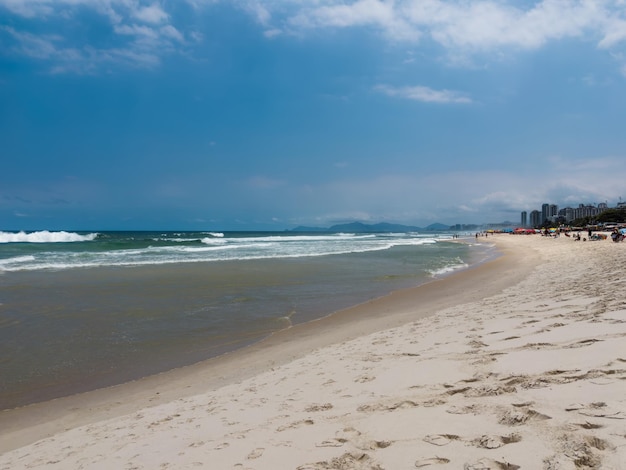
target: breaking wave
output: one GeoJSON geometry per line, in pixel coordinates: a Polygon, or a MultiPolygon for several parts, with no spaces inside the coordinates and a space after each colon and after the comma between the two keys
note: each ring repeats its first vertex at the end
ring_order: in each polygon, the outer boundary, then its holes
{"type": "Polygon", "coordinates": [[[58,243],[81,242],[94,240],[98,235],[97,233],[93,233],[82,235],[77,233],[64,231],[54,232],[45,230],[27,233],[23,231],[17,232],[0,232],[0,243],[58,243]]]}

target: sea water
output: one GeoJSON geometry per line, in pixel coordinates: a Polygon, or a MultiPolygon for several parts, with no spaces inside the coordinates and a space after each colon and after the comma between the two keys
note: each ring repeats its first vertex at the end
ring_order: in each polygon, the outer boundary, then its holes
{"type": "Polygon", "coordinates": [[[491,253],[485,244],[459,243],[449,234],[398,233],[394,234],[306,234],[291,232],[84,232],[0,232],[0,410],[123,382],[220,355],[255,342],[280,329],[325,316],[336,311],[400,289],[414,286],[485,260],[491,253]]]}

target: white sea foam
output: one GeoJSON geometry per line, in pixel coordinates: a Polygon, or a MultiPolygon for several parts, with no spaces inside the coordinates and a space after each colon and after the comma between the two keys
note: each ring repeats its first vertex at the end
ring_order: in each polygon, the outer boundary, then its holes
{"type": "Polygon", "coordinates": [[[227,241],[226,239],[220,238],[205,237],[200,240],[203,244],[212,245],[222,245],[228,242],[227,241]]]}
{"type": "Polygon", "coordinates": [[[437,277],[444,276],[458,270],[465,269],[470,266],[466,263],[459,263],[445,266],[441,268],[435,270],[431,270],[430,273],[432,277],[437,277]]]}
{"type": "Polygon", "coordinates": [[[57,232],[51,232],[47,230],[27,233],[23,231],[17,233],[9,232],[0,232],[0,243],[58,243],[77,242],[92,241],[97,237],[98,233],[93,233],[82,235],[72,232],[61,231],[57,232]]]}
{"type": "Polygon", "coordinates": [[[362,239],[371,237],[367,235],[357,236],[353,234],[333,234],[329,235],[291,235],[287,236],[279,235],[274,235],[246,238],[248,237],[229,239],[232,241],[245,240],[279,242],[289,242],[328,241],[350,239],[358,238],[362,239]]]}
{"type": "Polygon", "coordinates": [[[26,255],[24,256],[19,256],[0,260],[0,271],[4,271],[9,270],[13,267],[25,264],[34,261],[35,257],[31,255],[26,255]]]}
{"type": "MultiPolygon", "coordinates": [[[[27,244],[19,247],[20,254],[14,250],[6,252],[6,259],[0,263],[0,272],[45,269],[63,269],[75,267],[154,265],[174,263],[227,261],[313,257],[382,251],[404,246],[430,246],[449,239],[445,235],[437,234],[422,235],[418,234],[356,234],[352,233],[330,234],[270,234],[258,236],[223,236],[219,233],[204,232],[205,238],[189,237],[189,233],[165,234],[151,238],[155,243],[148,246],[132,246],[135,242],[142,244],[146,239],[105,233],[102,239],[96,233],[85,235],[68,232],[44,232],[22,233],[0,232],[0,242],[20,242],[83,241],[96,239],[93,245],[76,250],[72,247],[60,244],[42,251],[37,247],[29,248],[27,244]],[[110,244],[110,240],[124,240],[130,247],[116,250],[117,243],[110,244]]],[[[453,265],[462,261],[451,261],[452,266],[433,267],[432,275],[437,276],[464,267],[453,265]]],[[[7,250],[11,249],[10,245],[5,245],[7,250]]]]}

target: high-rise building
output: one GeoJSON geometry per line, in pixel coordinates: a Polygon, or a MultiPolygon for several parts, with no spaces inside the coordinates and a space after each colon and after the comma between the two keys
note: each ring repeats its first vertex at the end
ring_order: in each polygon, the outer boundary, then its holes
{"type": "Polygon", "coordinates": [[[550,215],[550,204],[546,203],[544,203],[543,205],[542,203],[541,218],[540,225],[542,225],[545,221],[549,219],[550,215]]]}
{"type": "Polygon", "coordinates": [[[542,225],[543,221],[541,220],[542,214],[539,210],[534,210],[530,212],[530,226],[534,228],[538,228],[542,225]]]}
{"type": "MultiPolygon", "coordinates": [[[[585,218],[594,218],[609,208],[608,203],[604,202],[596,205],[592,204],[579,204],[577,208],[567,207],[559,210],[558,205],[545,203],[542,206],[541,211],[535,210],[530,213],[529,222],[528,226],[536,228],[543,226],[545,222],[558,223],[570,223],[575,220],[585,218]]],[[[626,208],[626,203],[621,201],[617,204],[616,208],[626,208]]],[[[522,211],[522,225],[524,225],[526,211],[522,211]]]]}
{"type": "Polygon", "coordinates": [[[527,225],[527,213],[526,211],[522,211],[521,214],[521,227],[526,227],[527,225]]]}

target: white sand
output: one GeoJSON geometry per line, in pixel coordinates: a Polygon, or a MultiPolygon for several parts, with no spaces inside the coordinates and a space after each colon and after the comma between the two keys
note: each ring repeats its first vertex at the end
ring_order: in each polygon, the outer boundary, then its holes
{"type": "MultiPolygon", "coordinates": [[[[328,332],[314,341],[301,336],[302,354],[296,353],[298,340],[274,346],[284,352],[282,360],[255,362],[252,355],[264,349],[252,349],[236,357],[244,372],[215,381],[206,377],[223,373],[214,365],[204,365],[198,380],[177,378],[169,388],[162,381],[163,392],[146,399],[144,382],[142,399],[134,392],[101,391],[118,402],[115,413],[102,413],[103,406],[94,398],[71,397],[62,401],[5,413],[0,418],[0,469],[44,468],[57,469],[155,469],[178,468],[243,469],[401,469],[416,468],[451,469],[626,469],[626,277],[626,244],[603,241],[585,242],[529,236],[500,235],[490,238],[513,256],[490,276],[474,270],[464,274],[475,282],[443,281],[426,287],[440,298],[449,296],[451,304],[437,303],[415,294],[398,295],[395,302],[372,304],[399,326],[391,328],[368,327],[375,333],[364,334],[351,318],[353,335],[333,336],[328,332]],[[433,316],[418,318],[436,306],[440,307],[433,316]],[[536,267],[526,276],[530,259],[536,267]],[[524,278],[514,277],[517,265],[524,278]],[[498,281],[511,284],[503,290],[498,281]],[[492,285],[490,290],[476,280],[492,285]]],[[[335,325],[337,330],[350,328],[350,322],[335,325]]]]}

